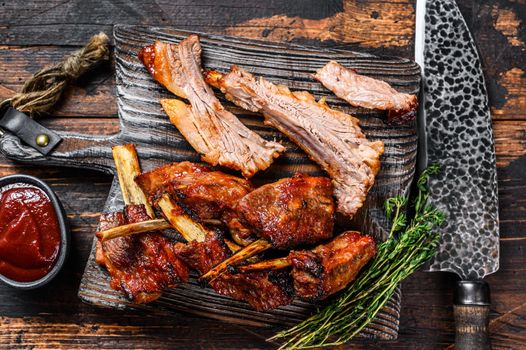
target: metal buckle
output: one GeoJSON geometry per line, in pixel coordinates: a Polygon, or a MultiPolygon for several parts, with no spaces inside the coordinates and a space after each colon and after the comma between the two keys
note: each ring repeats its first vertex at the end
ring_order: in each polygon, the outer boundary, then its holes
{"type": "MultiPolygon", "coordinates": [[[[46,155],[52,151],[63,139],[55,132],[46,128],[28,116],[26,114],[15,109],[9,104],[5,104],[0,110],[0,127],[14,134],[27,144],[35,149],[42,154],[46,155]]],[[[0,128],[0,136],[3,136],[4,132],[0,128]]]]}

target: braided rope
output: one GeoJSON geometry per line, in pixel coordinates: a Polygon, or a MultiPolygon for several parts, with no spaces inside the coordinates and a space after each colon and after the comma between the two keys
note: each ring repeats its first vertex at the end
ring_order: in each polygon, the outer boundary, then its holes
{"type": "Polygon", "coordinates": [[[43,69],[34,75],[25,83],[20,92],[17,93],[11,98],[2,102],[0,106],[10,103],[16,110],[33,115],[49,111],[61,97],[62,93],[70,82],[76,79],[87,71],[100,61],[109,59],[108,36],[102,32],[93,36],[85,46],[65,58],[63,62],[54,65],[43,69]]]}

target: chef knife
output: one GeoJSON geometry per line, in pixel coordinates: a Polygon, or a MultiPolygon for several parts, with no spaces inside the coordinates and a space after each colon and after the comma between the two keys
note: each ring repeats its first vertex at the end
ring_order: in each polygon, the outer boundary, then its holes
{"type": "Polygon", "coordinates": [[[441,238],[436,256],[429,266],[429,271],[446,271],[458,274],[461,280],[456,283],[454,294],[455,336],[456,350],[490,349],[488,329],[490,298],[488,285],[482,278],[498,270],[499,259],[498,203],[495,153],[487,94],[479,55],[466,23],[454,0],[418,0],[416,10],[415,60],[423,67],[423,89],[418,120],[419,128],[419,170],[423,169],[427,164],[438,163],[443,167],[441,173],[430,180],[430,203],[445,213],[446,221],[441,230],[441,238]]]}

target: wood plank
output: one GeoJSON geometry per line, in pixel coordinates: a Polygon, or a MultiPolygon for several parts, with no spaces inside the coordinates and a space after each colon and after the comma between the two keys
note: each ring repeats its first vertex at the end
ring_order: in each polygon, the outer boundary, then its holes
{"type": "Polygon", "coordinates": [[[503,72],[499,73],[496,78],[498,86],[503,90],[501,93],[501,99],[497,98],[497,100],[493,101],[492,114],[494,120],[517,120],[526,121],[526,75],[525,73],[526,67],[521,68],[515,67],[503,72]]]}
{"type": "MultiPolygon", "coordinates": [[[[29,313],[16,313],[9,316],[9,320],[2,319],[2,324],[7,325],[5,335],[11,339],[24,327],[24,344],[41,344],[45,341],[51,341],[60,337],[56,345],[60,348],[87,346],[92,342],[101,348],[108,348],[124,344],[123,347],[132,346],[134,340],[141,339],[141,347],[150,347],[183,346],[193,339],[193,335],[199,335],[199,342],[204,345],[217,338],[213,348],[224,349],[234,347],[236,343],[248,344],[252,341],[255,348],[272,347],[261,339],[268,336],[275,330],[248,328],[184,316],[169,317],[154,313],[113,311],[109,315],[105,309],[95,309],[81,305],[83,317],[81,321],[69,322],[79,311],[72,300],[61,306],[61,313],[40,317],[38,313],[49,312],[49,302],[42,300],[41,295],[36,294],[27,300],[40,300],[40,305],[26,305],[33,316],[23,319],[29,313]],[[97,343],[96,338],[104,339],[103,344],[97,343]],[[75,344],[75,337],[83,340],[75,344]],[[40,343],[36,341],[39,332],[40,343]],[[207,329],[207,333],[197,331],[207,329]],[[231,345],[224,342],[231,340],[231,345]],[[46,332],[41,333],[45,326],[46,332]],[[113,338],[107,340],[108,335],[113,338]]],[[[419,349],[432,349],[441,348],[450,343],[453,335],[451,302],[452,298],[450,287],[455,279],[453,275],[438,273],[429,273],[419,272],[411,277],[404,285],[405,304],[402,313],[402,321],[406,327],[401,329],[400,340],[396,342],[355,345],[348,348],[419,349]]],[[[508,292],[503,284],[502,289],[495,289],[496,283],[492,280],[494,304],[492,314],[494,318],[508,310],[512,310],[524,300],[524,280],[515,278],[513,283],[520,283],[508,292]]],[[[512,348],[513,339],[505,339],[501,333],[495,333],[492,339],[495,346],[512,348]]],[[[2,293],[2,298],[8,298],[10,294],[2,293]]],[[[510,278],[507,273],[501,278],[510,278]]],[[[513,316],[513,312],[503,320],[513,316]]]]}
{"type": "MultiPolygon", "coordinates": [[[[2,314],[20,318],[17,322],[24,322],[20,326],[28,330],[28,334],[34,334],[28,340],[35,339],[37,333],[32,333],[33,319],[25,316],[44,314],[48,315],[39,321],[39,331],[44,327],[53,327],[54,323],[77,324],[80,312],[82,321],[97,328],[103,319],[112,324],[126,324],[126,320],[140,318],[135,324],[139,328],[148,330],[148,340],[142,339],[141,346],[161,347],[176,344],[186,344],[185,327],[173,320],[180,320],[185,323],[191,322],[186,315],[169,320],[163,327],[151,328],[152,318],[167,319],[153,314],[135,313],[101,310],[78,304],[75,290],[80,278],[78,271],[82,270],[97,221],[97,211],[102,205],[101,200],[108,190],[97,187],[89,200],[80,201],[78,206],[66,211],[85,216],[72,224],[73,228],[80,230],[77,237],[84,237],[79,241],[74,238],[74,253],[71,258],[75,261],[72,271],[59,277],[57,286],[51,285],[49,291],[38,291],[21,294],[4,286],[0,286],[0,299],[11,301],[1,305],[2,314]],[[81,213],[87,204],[97,200],[97,194],[99,202],[94,204],[92,213],[81,213]],[[62,296],[58,300],[55,296],[58,292],[62,296]],[[91,225],[82,224],[87,220],[91,225]]],[[[438,273],[429,273],[419,272],[410,278],[404,285],[404,304],[401,321],[402,326],[399,341],[392,343],[380,343],[372,346],[380,346],[385,349],[432,349],[441,348],[450,343],[453,338],[451,302],[451,287],[455,279],[453,275],[438,273]]],[[[493,318],[515,308],[526,299],[526,281],[520,277],[523,273],[519,267],[526,265],[524,250],[526,239],[522,231],[522,240],[514,240],[503,244],[501,270],[488,278],[493,290],[493,318]]],[[[94,178],[83,178],[71,169],[56,169],[56,173],[62,173],[66,178],[56,180],[57,186],[65,181],[73,182],[78,189],[74,192],[68,189],[58,192],[59,197],[68,202],[77,203],[74,198],[85,192],[85,183],[97,183],[99,175],[92,173],[94,178]]],[[[221,331],[214,329],[223,323],[198,319],[195,324],[196,328],[201,330],[201,340],[204,344],[221,336],[221,331]]],[[[520,172],[514,171],[499,183],[501,189],[516,199],[518,193],[525,193],[520,189],[513,187],[513,183],[523,183],[520,172]]],[[[111,333],[113,344],[109,339],[102,348],[110,348],[121,343],[131,347],[134,343],[129,333],[111,333]]],[[[499,332],[495,334],[493,342],[502,347],[514,348],[512,340],[499,332]]],[[[60,340],[63,348],[72,347],[77,333],[72,333],[60,340]]],[[[31,174],[41,176],[54,170],[53,168],[41,170],[37,173],[35,167],[26,167],[31,174]]],[[[10,338],[14,329],[1,328],[0,335],[10,338]]],[[[40,335],[41,344],[50,340],[52,335],[47,332],[40,335]]],[[[237,329],[232,339],[240,339],[242,330],[237,329]]],[[[258,340],[247,336],[245,345],[258,340]]],[[[95,338],[89,338],[92,344],[98,344],[95,338]]],[[[516,220],[524,219],[524,214],[519,214],[516,220]]],[[[507,227],[521,226],[510,222],[507,227]]],[[[258,349],[266,344],[257,342],[258,349]]],[[[250,332],[259,333],[262,331],[250,329],[250,332]]],[[[502,234],[507,234],[508,230],[504,228],[502,234]]],[[[83,343],[84,347],[88,347],[89,343],[83,343]]],[[[510,199],[504,203],[512,203],[510,199]]],[[[515,230],[520,233],[519,227],[515,230]]]]}
{"type": "MultiPolygon", "coordinates": [[[[1,42],[8,45],[80,45],[87,40],[90,33],[100,29],[110,34],[112,24],[137,24],[170,26],[181,29],[221,34],[225,32],[225,28],[235,26],[253,29],[253,25],[242,25],[247,21],[254,18],[264,18],[276,15],[281,15],[293,18],[297,16],[314,21],[324,20],[331,17],[344,15],[346,5],[340,0],[332,0],[321,2],[313,0],[284,2],[277,0],[263,1],[251,0],[242,2],[231,0],[223,1],[219,7],[214,0],[200,1],[198,7],[191,1],[180,1],[176,4],[164,1],[160,2],[152,0],[137,2],[132,5],[126,2],[102,2],[95,6],[81,0],[76,0],[65,3],[59,0],[46,1],[45,5],[37,0],[22,2],[8,2],[3,6],[0,21],[9,27],[9,32],[0,36],[1,42]],[[60,32],[61,36],[56,35],[60,32]]],[[[350,17],[350,23],[360,26],[360,20],[369,9],[362,9],[361,14],[356,14],[349,7],[345,15],[350,17]]],[[[411,11],[413,1],[388,0],[384,3],[402,6],[411,11]]],[[[366,22],[360,34],[374,38],[374,34],[369,32],[370,24],[366,22]]],[[[388,22],[394,25],[399,18],[389,18],[385,21],[379,20],[377,27],[388,22]]],[[[390,38],[400,37],[401,33],[391,32],[390,38]]],[[[379,8],[379,1],[370,11],[379,8]]]]}
{"type": "MultiPolygon", "coordinates": [[[[176,26],[185,23],[185,29],[221,33],[230,33],[252,38],[279,41],[294,41],[332,47],[365,48],[374,53],[386,53],[412,57],[411,44],[412,30],[414,18],[412,0],[380,2],[370,1],[360,3],[350,2],[329,1],[318,4],[291,2],[266,2],[253,4],[251,16],[246,16],[251,2],[225,16],[225,12],[237,6],[229,2],[219,11],[209,10],[214,5],[208,2],[192,10],[184,2],[178,6],[174,16],[163,16],[163,6],[147,2],[127,12],[124,5],[118,4],[105,5],[82,16],[82,23],[75,24],[78,28],[68,31],[75,35],[83,35],[82,40],[72,41],[68,45],[81,46],[96,29],[98,23],[132,23],[159,24],[176,26]],[[212,21],[225,21],[224,30],[220,30],[220,25],[209,29],[202,26],[199,21],[185,22],[177,16],[187,16],[189,11],[201,11],[213,17],[212,21]],[[123,17],[115,19],[113,12],[103,12],[109,6],[123,17]],[[395,49],[386,49],[385,41],[392,42],[395,49]],[[249,21],[252,25],[241,25],[241,21],[249,21]],[[332,23],[337,19],[342,23],[332,23]]],[[[524,78],[525,62],[521,59],[525,43],[514,30],[514,24],[520,22],[521,4],[493,0],[480,4],[465,0],[460,0],[459,4],[482,53],[482,61],[487,73],[489,93],[494,117],[506,119],[513,118],[524,119],[524,78]]],[[[16,41],[17,45],[39,45],[32,48],[22,48],[0,49],[0,57],[5,56],[5,61],[0,60],[0,70],[17,72],[16,66],[21,57],[31,73],[40,67],[60,59],[61,55],[54,51],[68,52],[74,48],[53,48],[40,45],[64,44],[64,38],[55,30],[41,29],[39,35],[27,34],[27,25],[21,29],[30,41],[16,41]],[[44,35],[59,41],[49,43],[38,36],[44,35]],[[26,56],[16,50],[28,50],[26,56]]],[[[105,83],[97,89],[96,83],[87,82],[88,86],[81,86],[73,90],[72,94],[56,112],[61,115],[73,115],[77,110],[80,115],[116,115],[116,106],[113,94],[102,94],[107,89],[113,91],[113,76],[107,76],[114,70],[110,68],[99,74],[105,83]],[[89,106],[80,102],[84,100],[93,102],[96,97],[101,98],[89,106]],[[99,90],[100,94],[92,94],[99,90]]],[[[51,17],[63,10],[58,0],[47,2],[46,8],[39,8],[43,4],[32,1],[22,3],[25,15],[7,5],[5,22],[16,23],[29,13],[46,11],[51,17]]],[[[12,95],[29,73],[0,76],[0,97],[12,95]]],[[[77,13],[83,10],[84,5],[77,0],[69,3],[66,7],[77,13]]],[[[101,26],[109,35],[112,29],[111,25],[101,26]]],[[[74,26],[69,24],[57,24],[57,26],[74,26]]]]}
{"type": "Polygon", "coordinates": [[[526,121],[510,120],[504,120],[496,119],[493,123],[493,128],[498,167],[506,167],[512,162],[526,155],[526,121]]]}
{"type": "Polygon", "coordinates": [[[398,56],[402,51],[406,55],[410,55],[413,48],[412,42],[414,35],[414,0],[400,0],[398,1],[344,1],[342,11],[338,12],[333,15],[318,19],[282,14],[277,14],[267,17],[257,17],[231,26],[226,29],[226,34],[276,41],[315,40],[319,42],[334,42],[340,45],[351,45],[373,49],[381,47],[384,53],[386,49],[396,47],[398,56]]]}

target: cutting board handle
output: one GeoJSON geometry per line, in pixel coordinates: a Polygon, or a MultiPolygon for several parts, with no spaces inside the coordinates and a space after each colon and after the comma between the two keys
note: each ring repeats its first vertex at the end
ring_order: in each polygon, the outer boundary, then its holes
{"type": "Polygon", "coordinates": [[[454,312],[456,333],[455,338],[455,350],[487,350],[491,349],[489,334],[490,291],[489,286],[485,281],[458,281],[455,287],[454,300],[454,312]]]}
{"type": "Polygon", "coordinates": [[[112,160],[111,147],[119,143],[121,135],[105,136],[99,136],[65,133],[58,133],[62,140],[52,152],[45,156],[30,146],[26,145],[16,136],[7,132],[0,139],[0,152],[10,159],[21,162],[33,164],[64,166],[92,169],[102,171],[106,173],[112,173],[112,160]]]}

